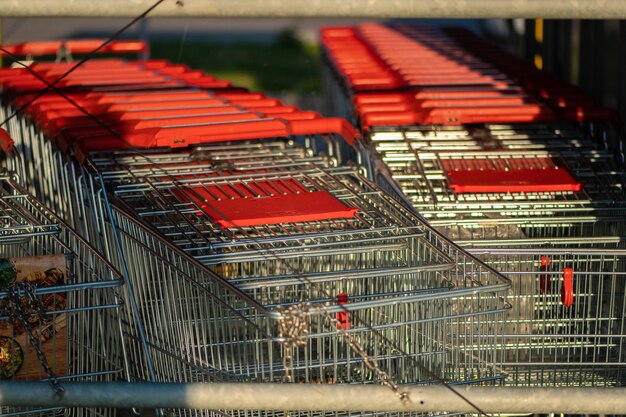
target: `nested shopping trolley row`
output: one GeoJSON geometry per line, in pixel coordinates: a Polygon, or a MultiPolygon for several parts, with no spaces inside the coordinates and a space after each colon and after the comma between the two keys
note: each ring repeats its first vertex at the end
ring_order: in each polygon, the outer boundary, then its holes
{"type": "Polygon", "coordinates": [[[459,130],[439,132],[408,128],[394,132],[371,132],[372,145],[386,164],[388,174],[406,194],[407,199],[437,228],[509,278],[513,284],[509,300],[513,306],[504,329],[504,368],[510,372],[506,383],[520,385],[556,386],[569,385],[624,385],[624,291],[626,287],[623,243],[624,225],[622,170],[608,153],[595,149],[580,134],[567,137],[563,128],[546,135],[546,126],[497,126],[482,128],[478,135],[467,132],[459,139],[459,130]],[[530,140],[541,150],[524,149],[517,143],[530,140]]]}
{"type": "Polygon", "coordinates": [[[322,31],[329,83],[328,93],[335,109],[361,126],[366,140],[359,145],[372,177],[425,217],[429,223],[512,280],[511,311],[502,327],[504,364],[508,384],[548,386],[573,385],[624,385],[624,265],[623,261],[624,183],[622,164],[605,147],[611,144],[613,116],[579,91],[541,73],[460,30],[444,30],[400,24],[387,26],[373,24],[354,27],[330,28],[322,31]]]}
{"type": "MultiPolygon", "coordinates": [[[[499,326],[506,312],[508,281],[448,241],[369,180],[357,168],[336,166],[346,151],[356,135],[344,122],[295,111],[256,114],[212,101],[215,96],[181,100],[146,91],[116,92],[87,97],[84,105],[98,111],[109,96],[116,99],[99,116],[111,120],[114,133],[74,116],[54,118],[54,99],[19,121],[16,145],[35,150],[47,146],[50,152],[36,150],[44,156],[49,183],[39,188],[119,267],[124,270],[133,290],[145,336],[131,330],[125,335],[135,358],[130,373],[138,379],[150,379],[150,368],[158,381],[280,381],[342,383],[401,383],[499,383],[504,377],[499,367],[499,326]],[[176,112],[201,107],[197,120],[176,112]],[[56,196],[45,189],[58,189],[56,196]]],[[[28,171],[38,156],[15,162],[28,171]]],[[[281,104],[262,102],[270,110],[281,104]]],[[[258,104],[262,97],[250,98],[258,104]]]]}

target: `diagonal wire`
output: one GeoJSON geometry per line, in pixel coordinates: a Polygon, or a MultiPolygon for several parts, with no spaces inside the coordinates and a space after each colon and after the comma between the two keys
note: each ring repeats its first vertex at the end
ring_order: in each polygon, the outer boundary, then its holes
{"type": "Polygon", "coordinates": [[[184,29],[183,34],[182,36],[177,59],[176,63],[178,64],[181,60],[183,55],[183,51],[186,40],[189,27],[188,23],[184,29]]]}
{"type": "Polygon", "coordinates": [[[136,23],[147,16],[148,14],[166,0],[157,0],[156,2],[141,14],[133,19],[127,24],[121,28],[99,46],[90,52],[83,58],[63,74],[51,83],[46,82],[46,87],[41,90],[33,97],[12,113],[10,116],[0,123],[0,127],[3,126],[26,109],[42,96],[44,95],[74,71],[97,54],[100,50],[123,34],[127,30],[136,23]]]}
{"type": "MultiPolygon", "coordinates": [[[[73,67],[55,81],[51,82],[47,80],[31,68],[20,62],[23,67],[42,82],[46,84],[46,88],[42,90],[29,102],[24,105],[0,125],[1,126],[47,92],[52,91],[61,97],[66,100],[93,121],[113,135],[121,140],[127,145],[129,150],[141,156],[158,168],[159,164],[151,160],[150,156],[144,153],[138,148],[128,142],[122,135],[117,132],[108,124],[104,122],[70,97],[56,87],[56,84],[89,58],[90,58],[100,49],[117,37],[125,30],[140,19],[144,17],[164,0],[159,0],[153,6],[108,40],[73,67]]],[[[392,346],[417,367],[439,382],[481,414],[488,417],[488,414],[457,390],[449,383],[427,367],[416,358],[399,347],[395,343],[382,333],[372,327],[367,322],[361,322],[370,331],[377,334],[381,339],[392,346]]],[[[263,251],[279,262],[284,264],[287,268],[291,269],[294,274],[298,276],[302,283],[309,283],[309,280],[303,276],[303,272],[290,266],[282,259],[272,251],[266,249],[263,251]]],[[[159,168],[163,171],[164,175],[173,181],[177,182],[176,178],[165,169],[159,168]]],[[[210,208],[222,216],[225,220],[229,220],[227,216],[214,207],[210,208]]],[[[4,52],[15,60],[17,57],[4,49],[0,47],[0,51],[4,52]]],[[[322,170],[317,164],[311,163],[312,167],[322,170]]],[[[346,312],[348,312],[347,306],[339,305],[346,312]]],[[[249,237],[253,241],[257,239],[254,237],[249,237]]],[[[355,317],[357,322],[362,320],[355,317]]]]}

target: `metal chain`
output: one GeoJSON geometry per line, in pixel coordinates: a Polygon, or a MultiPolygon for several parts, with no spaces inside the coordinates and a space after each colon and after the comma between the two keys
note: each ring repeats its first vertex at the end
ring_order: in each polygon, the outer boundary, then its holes
{"type": "Polygon", "coordinates": [[[394,382],[386,371],[382,370],[376,361],[372,359],[364,348],[345,330],[340,322],[333,314],[329,312],[327,306],[313,307],[308,303],[302,303],[285,308],[280,307],[276,309],[282,314],[279,323],[279,336],[284,339],[282,342],[285,348],[285,352],[283,358],[283,363],[285,370],[285,382],[292,382],[291,371],[293,355],[293,348],[305,345],[309,333],[306,318],[311,315],[311,310],[322,311],[324,315],[337,330],[339,330],[351,349],[362,358],[366,367],[371,371],[375,372],[383,385],[389,388],[405,406],[411,402],[407,391],[401,391],[400,387],[394,382]]]}
{"type": "Polygon", "coordinates": [[[293,305],[289,307],[278,307],[277,309],[281,315],[281,320],[279,320],[279,337],[283,340],[284,350],[283,361],[284,373],[283,382],[293,382],[291,372],[293,357],[293,348],[306,345],[306,340],[308,336],[308,328],[306,322],[309,312],[310,305],[307,303],[297,305],[293,305]]]}
{"type": "Polygon", "coordinates": [[[36,312],[37,317],[42,321],[45,317],[47,312],[35,292],[36,287],[28,282],[21,282],[11,287],[8,291],[10,303],[9,308],[9,316],[13,322],[21,321],[29,340],[31,346],[35,351],[38,359],[48,377],[48,381],[55,394],[55,398],[59,400],[63,397],[65,390],[59,383],[55,373],[49,364],[45,354],[41,348],[41,344],[39,339],[33,332],[28,319],[33,315],[25,310],[22,303],[23,298],[27,299],[29,309],[36,312]]]}

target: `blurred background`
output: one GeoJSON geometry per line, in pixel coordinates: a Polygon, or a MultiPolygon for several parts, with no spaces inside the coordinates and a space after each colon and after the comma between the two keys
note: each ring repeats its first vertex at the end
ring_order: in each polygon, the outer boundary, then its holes
{"type": "MultiPolygon", "coordinates": [[[[236,84],[272,94],[291,104],[326,113],[321,96],[321,66],[318,38],[319,28],[330,25],[352,25],[361,21],[377,21],[374,19],[319,18],[145,18],[123,34],[122,38],[147,40],[150,44],[150,58],[163,58],[209,72],[217,77],[229,79],[236,84]]],[[[626,119],[626,81],[621,81],[626,70],[626,23],[618,20],[476,19],[410,19],[411,21],[443,26],[463,26],[497,42],[505,48],[534,63],[536,67],[553,73],[563,79],[578,85],[601,101],[606,106],[618,109],[623,119],[626,119]]],[[[130,18],[50,18],[29,17],[25,18],[1,18],[2,43],[9,44],[32,40],[107,37],[129,22],[130,18]]]]}

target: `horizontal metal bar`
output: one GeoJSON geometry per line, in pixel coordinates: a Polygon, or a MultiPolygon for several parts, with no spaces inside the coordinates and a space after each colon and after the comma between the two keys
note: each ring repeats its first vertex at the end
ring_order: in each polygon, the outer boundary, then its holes
{"type": "MultiPolygon", "coordinates": [[[[510,239],[505,239],[497,240],[493,239],[479,240],[457,240],[454,242],[461,246],[467,251],[475,255],[486,254],[492,253],[497,255],[501,249],[503,254],[512,250],[516,253],[523,253],[526,251],[531,254],[537,254],[538,249],[534,248],[521,248],[518,246],[528,246],[557,245],[568,244],[581,245],[581,248],[564,249],[564,253],[575,253],[579,250],[587,254],[597,254],[620,255],[619,249],[601,249],[585,248],[584,245],[601,244],[617,244],[626,241],[626,238],[619,236],[605,236],[593,237],[585,236],[584,238],[578,237],[557,237],[510,239]],[[510,247],[508,248],[495,248],[494,245],[510,247]]],[[[541,255],[560,254],[559,249],[547,247],[548,248],[540,248],[541,255]]]]}
{"type": "MultiPolygon", "coordinates": [[[[269,277],[256,277],[232,279],[231,281],[242,289],[248,290],[266,287],[278,287],[305,283],[307,284],[325,282],[336,282],[347,278],[354,280],[387,276],[392,275],[403,275],[414,274],[423,272],[446,271],[454,269],[454,264],[450,263],[441,263],[443,264],[425,265],[420,265],[412,267],[382,268],[364,269],[360,270],[356,269],[322,273],[305,273],[282,275],[273,275],[269,277]]],[[[438,288],[416,289],[411,291],[425,291],[452,290],[451,286],[438,288]]],[[[392,294],[388,292],[384,294],[388,296],[392,294]]]]}
{"type": "MultiPolygon", "coordinates": [[[[370,0],[366,2],[359,0],[309,0],[303,8],[301,2],[290,0],[273,0],[269,1],[249,0],[209,0],[175,1],[165,1],[152,12],[149,16],[194,17],[222,17],[407,17],[424,18],[522,18],[577,19],[626,19],[626,3],[618,0],[550,0],[519,0],[512,2],[497,0],[474,0],[467,2],[452,0],[413,1],[399,0],[370,0]]],[[[0,15],[5,17],[16,16],[41,16],[70,17],[101,16],[133,17],[140,14],[153,4],[155,0],[109,0],[101,2],[90,0],[68,0],[61,2],[52,2],[48,0],[5,0],[0,3],[0,15]]]]}
{"type": "MultiPolygon", "coordinates": [[[[480,294],[490,294],[494,297],[499,297],[501,292],[506,292],[510,286],[509,282],[494,284],[477,287],[461,288],[454,288],[448,291],[442,291],[398,297],[393,299],[394,305],[407,304],[463,297],[471,297],[480,294]]],[[[308,312],[312,314],[319,314],[323,312],[332,313],[336,313],[348,311],[356,311],[374,308],[384,307],[389,305],[390,300],[385,298],[370,300],[357,303],[349,303],[340,305],[312,308],[308,312]]],[[[282,314],[273,310],[269,315],[272,319],[279,320],[283,318],[282,314]]],[[[483,310],[478,314],[483,314],[483,310]]]]}
{"type": "MultiPolygon", "coordinates": [[[[474,255],[487,255],[491,254],[512,255],[574,255],[581,256],[596,255],[605,258],[626,256],[626,249],[616,249],[608,248],[596,249],[592,247],[588,248],[583,247],[577,248],[549,248],[551,247],[536,249],[538,248],[505,248],[497,247],[475,248],[469,248],[464,249],[474,255]]],[[[571,239],[577,239],[577,242],[582,245],[587,244],[589,239],[588,237],[579,237],[571,239]]],[[[547,241],[551,242],[562,243],[557,237],[556,239],[544,239],[543,242],[547,241]]],[[[521,239],[520,242],[525,243],[531,239],[521,239]]],[[[492,241],[492,243],[497,241],[492,241]]]]}
{"type": "Polygon", "coordinates": [[[175,408],[238,410],[379,411],[455,412],[475,413],[478,407],[482,413],[547,413],[556,412],[568,414],[626,414],[626,388],[530,388],[524,387],[434,386],[399,386],[399,392],[406,393],[408,400],[403,403],[394,392],[385,386],[373,385],[325,384],[240,384],[228,383],[202,384],[198,383],[188,384],[120,383],[75,382],[63,383],[64,394],[59,400],[46,382],[0,382],[0,406],[60,407],[175,408]]]}
{"type": "MultiPolygon", "coordinates": [[[[110,280],[106,280],[89,282],[46,287],[35,288],[33,292],[36,295],[44,295],[61,293],[74,292],[78,291],[121,287],[125,282],[121,279],[114,279],[110,280]]],[[[9,297],[9,291],[0,291],[0,299],[4,299],[9,297]]],[[[27,296],[26,292],[22,289],[17,289],[17,296],[27,296]]]]}
{"type": "MultiPolygon", "coordinates": [[[[344,332],[348,334],[360,334],[367,332],[397,328],[406,327],[417,324],[431,323],[445,321],[451,321],[454,319],[465,319],[477,317],[488,318],[489,321],[494,314],[507,313],[512,307],[508,304],[498,308],[488,310],[484,309],[478,312],[470,313],[456,313],[452,315],[439,316],[435,317],[422,318],[414,320],[397,322],[390,322],[386,324],[376,325],[368,325],[365,327],[353,327],[344,332]]],[[[337,334],[336,330],[332,332],[321,332],[309,333],[309,336],[318,337],[331,337],[337,334]]],[[[281,343],[287,339],[281,337],[276,337],[271,340],[281,343]]],[[[471,337],[482,337],[482,335],[474,335],[471,337]]],[[[492,334],[485,337],[493,338],[492,334]]],[[[456,337],[464,337],[461,334],[456,337]]],[[[385,359],[389,359],[388,355],[385,359]]],[[[348,310],[346,307],[344,310],[348,310]]]]}

